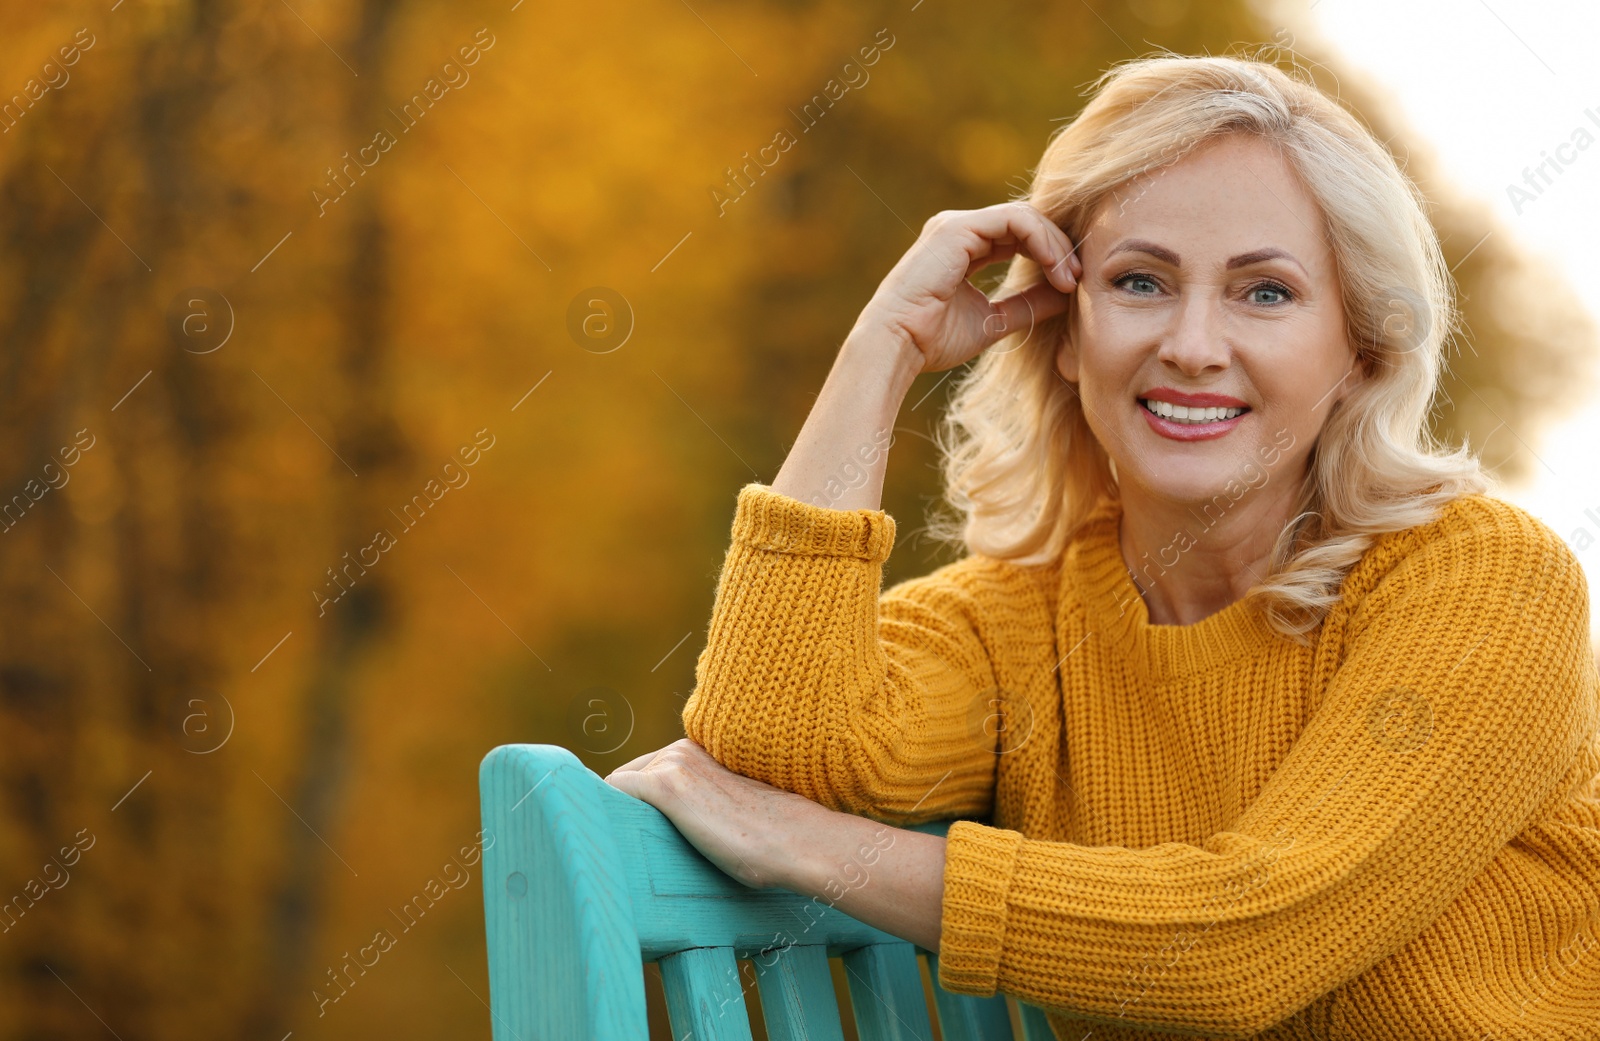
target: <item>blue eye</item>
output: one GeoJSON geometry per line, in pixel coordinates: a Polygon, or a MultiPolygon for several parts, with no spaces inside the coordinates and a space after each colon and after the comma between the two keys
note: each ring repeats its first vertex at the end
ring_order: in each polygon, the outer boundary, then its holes
{"type": "Polygon", "coordinates": [[[1263,292],[1275,293],[1280,295],[1283,300],[1266,300],[1254,299],[1254,302],[1271,305],[1293,299],[1293,295],[1287,288],[1272,282],[1263,282],[1252,288],[1251,294],[1263,292]]]}
{"type": "MultiPolygon", "coordinates": [[[[1120,287],[1126,283],[1135,282],[1139,282],[1146,283],[1152,286],[1156,285],[1155,280],[1150,276],[1140,273],[1135,272],[1127,274],[1116,279],[1113,284],[1120,287]]],[[[1140,291],[1135,291],[1136,295],[1150,295],[1152,294],[1140,291]]]]}

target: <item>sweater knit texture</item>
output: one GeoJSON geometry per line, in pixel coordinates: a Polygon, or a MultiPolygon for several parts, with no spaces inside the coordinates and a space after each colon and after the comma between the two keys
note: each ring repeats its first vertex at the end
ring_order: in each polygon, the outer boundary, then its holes
{"type": "Polygon", "coordinates": [[[897,825],[949,818],[937,979],[951,993],[1007,994],[1046,1011],[1058,1039],[1108,1041],[1186,1036],[1334,1041],[1600,1041],[1600,682],[1592,655],[1586,582],[1567,544],[1524,510],[1486,495],[1460,496],[1428,523],[1378,537],[1343,581],[1338,601],[1304,646],[1270,629],[1255,600],[1240,600],[1192,625],[1154,625],[1120,554],[1118,503],[1104,500],[1052,564],[1023,565],[974,554],[882,591],[896,524],[885,511],[825,509],[750,483],[740,491],[695,689],[681,713],[686,733],[726,767],[837,809],[897,825]]]}

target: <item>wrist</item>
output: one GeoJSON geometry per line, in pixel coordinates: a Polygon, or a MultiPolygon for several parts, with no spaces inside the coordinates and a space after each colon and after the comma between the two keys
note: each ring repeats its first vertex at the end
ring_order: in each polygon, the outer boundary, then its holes
{"type": "Polygon", "coordinates": [[[796,806],[791,817],[793,824],[788,831],[787,854],[774,864],[773,878],[776,884],[831,907],[867,883],[882,853],[894,844],[895,828],[871,819],[834,810],[804,799],[805,806],[796,806]]]}
{"type": "Polygon", "coordinates": [[[819,891],[815,887],[827,872],[826,839],[831,823],[828,819],[837,815],[825,807],[803,796],[790,793],[793,800],[780,807],[783,824],[776,841],[769,850],[765,874],[769,888],[779,888],[807,896],[815,895],[819,891]]]}
{"type": "Polygon", "coordinates": [[[864,316],[847,336],[839,352],[838,363],[855,377],[875,380],[888,386],[895,402],[902,399],[924,367],[925,358],[909,336],[892,323],[881,321],[870,321],[864,316]]]}

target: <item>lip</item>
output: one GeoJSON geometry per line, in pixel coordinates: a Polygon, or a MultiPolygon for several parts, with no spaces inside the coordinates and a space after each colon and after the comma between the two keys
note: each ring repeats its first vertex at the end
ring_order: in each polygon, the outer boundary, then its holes
{"type": "Polygon", "coordinates": [[[1155,400],[1188,407],[1248,408],[1247,403],[1234,397],[1206,392],[1183,392],[1169,387],[1157,387],[1137,395],[1139,400],[1155,400]]]}
{"type": "Polygon", "coordinates": [[[1169,439],[1186,442],[1209,440],[1225,436],[1251,413],[1247,411],[1229,419],[1200,424],[1180,423],[1158,416],[1140,404],[1136,406],[1156,433],[1169,439]]]}

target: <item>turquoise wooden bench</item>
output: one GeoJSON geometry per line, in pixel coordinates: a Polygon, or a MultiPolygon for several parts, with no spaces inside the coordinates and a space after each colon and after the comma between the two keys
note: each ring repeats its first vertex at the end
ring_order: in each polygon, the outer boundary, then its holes
{"type": "MultiPolygon", "coordinates": [[[[841,957],[861,1041],[934,1038],[917,957],[926,956],[944,1041],[1013,1040],[1007,998],[951,995],[938,986],[936,956],[808,898],[781,890],[753,890],[731,879],[699,854],[657,809],[608,785],[564,748],[548,745],[507,745],[494,749],[480,764],[480,791],[484,838],[483,873],[493,1035],[496,1041],[641,1041],[648,1037],[643,964],[658,961],[675,1041],[750,1040],[751,1033],[738,959],[749,958],[756,970],[763,1021],[772,1041],[843,1040],[828,958],[841,957]]],[[[1018,1005],[1025,1041],[1054,1041],[1039,1009],[1018,1005]]],[[[948,822],[918,828],[942,835],[948,822]]]]}

